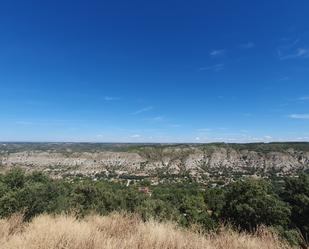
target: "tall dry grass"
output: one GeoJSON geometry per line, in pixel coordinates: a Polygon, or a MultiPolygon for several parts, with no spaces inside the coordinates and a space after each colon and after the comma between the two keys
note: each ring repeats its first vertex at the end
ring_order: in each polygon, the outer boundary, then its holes
{"type": "Polygon", "coordinates": [[[156,248],[163,249],[194,249],[198,248],[221,249],[243,249],[247,248],[258,249],[270,249],[289,248],[289,246],[280,241],[276,235],[263,228],[255,236],[246,234],[237,233],[227,229],[223,229],[217,234],[212,234],[204,235],[193,230],[180,228],[173,224],[169,223],[159,223],[154,221],[150,221],[145,223],[133,215],[115,213],[105,217],[93,215],[80,220],[78,220],[71,216],[56,216],[42,215],[36,218],[29,223],[23,223],[21,216],[15,215],[8,219],[0,220],[0,249],[7,249],[104,249],[152,249],[156,248]]]}

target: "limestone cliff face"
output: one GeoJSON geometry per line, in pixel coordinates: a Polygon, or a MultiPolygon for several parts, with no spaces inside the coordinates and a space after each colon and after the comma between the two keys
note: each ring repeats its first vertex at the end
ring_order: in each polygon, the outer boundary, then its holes
{"type": "Polygon", "coordinates": [[[236,149],[227,147],[213,146],[206,148],[195,146],[191,146],[179,147],[175,146],[153,147],[149,146],[130,152],[114,152],[110,151],[88,152],[79,152],[65,153],[49,151],[39,151],[39,150],[2,153],[0,156],[0,164],[4,169],[17,166],[21,166],[28,170],[41,170],[49,172],[53,174],[70,173],[75,174],[79,173],[84,174],[93,174],[106,171],[115,171],[127,174],[149,174],[159,169],[163,169],[167,172],[175,174],[185,171],[189,171],[193,174],[207,172],[215,170],[243,171],[253,169],[262,172],[268,172],[272,171],[286,173],[309,168],[309,151],[295,150],[292,148],[281,151],[270,151],[264,152],[245,149],[236,149]]]}

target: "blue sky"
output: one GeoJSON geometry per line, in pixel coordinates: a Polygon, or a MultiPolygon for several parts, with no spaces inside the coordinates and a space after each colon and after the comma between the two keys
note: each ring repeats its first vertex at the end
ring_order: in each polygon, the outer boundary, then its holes
{"type": "Polygon", "coordinates": [[[309,2],[304,0],[290,1],[286,0],[250,1],[239,0],[197,1],[90,1],[48,1],[11,1],[1,1],[0,19],[0,141],[78,141],[101,142],[206,142],[309,141],[309,2]]]}

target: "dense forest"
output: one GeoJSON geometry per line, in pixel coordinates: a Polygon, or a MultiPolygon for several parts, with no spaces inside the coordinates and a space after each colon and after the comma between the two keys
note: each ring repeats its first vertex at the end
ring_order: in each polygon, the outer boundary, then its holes
{"type": "Polygon", "coordinates": [[[16,213],[22,213],[26,222],[41,213],[58,214],[62,213],[74,215],[79,218],[92,213],[105,215],[115,211],[123,211],[137,214],[145,221],[153,218],[159,221],[169,220],[186,227],[198,225],[200,229],[206,232],[210,230],[215,231],[223,224],[231,226],[236,230],[254,232],[259,225],[266,225],[277,231],[281,237],[293,245],[303,245],[309,238],[309,174],[301,174],[297,177],[285,178],[281,183],[251,178],[241,179],[224,187],[208,188],[190,180],[182,183],[150,185],[148,181],[144,180],[129,186],[121,183],[115,183],[102,180],[95,181],[85,177],[68,180],[64,179],[58,180],[52,179],[40,172],[34,172],[27,174],[20,169],[14,169],[0,176],[0,216],[4,218],[16,213]]]}

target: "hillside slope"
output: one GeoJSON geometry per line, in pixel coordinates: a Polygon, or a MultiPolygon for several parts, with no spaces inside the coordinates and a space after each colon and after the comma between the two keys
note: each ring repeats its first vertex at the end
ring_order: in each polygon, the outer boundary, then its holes
{"type": "Polygon", "coordinates": [[[241,234],[227,230],[223,230],[217,234],[213,234],[203,235],[193,230],[181,229],[170,223],[159,223],[151,221],[144,223],[136,217],[132,216],[115,213],[105,217],[97,216],[88,216],[81,221],[69,216],[58,216],[54,217],[45,215],[40,216],[36,218],[29,224],[23,224],[20,216],[14,216],[6,220],[0,220],[0,240],[1,248],[6,249],[55,249],[59,248],[74,249],[136,249],[140,248],[155,249],[196,249],[200,248],[207,249],[247,249],[272,249],[291,248],[286,244],[280,242],[275,235],[265,229],[260,229],[256,235],[241,234]]]}

